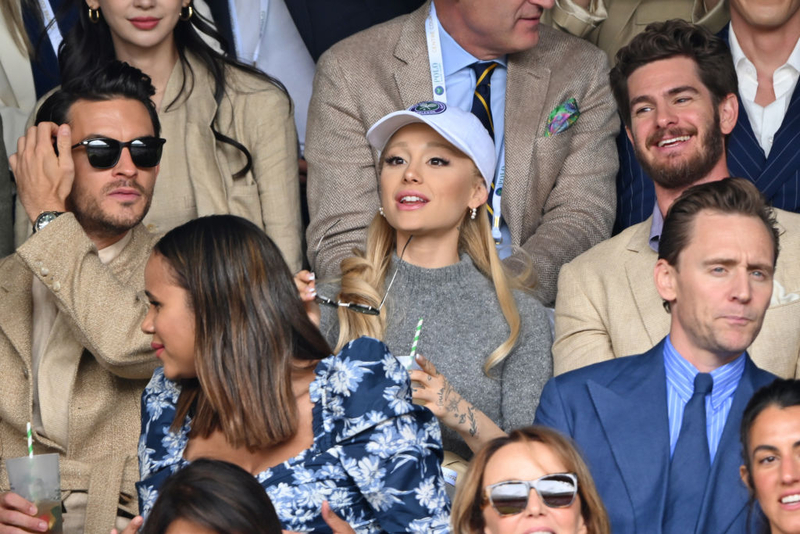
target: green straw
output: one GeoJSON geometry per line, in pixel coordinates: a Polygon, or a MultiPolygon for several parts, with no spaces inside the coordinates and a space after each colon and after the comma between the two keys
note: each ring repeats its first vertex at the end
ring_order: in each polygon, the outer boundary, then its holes
{"type": "Polygon", "coordinates": [[[29,457],[32,458],[34,455],[33,450],[32,435],[32,431],[31,424],[29,421],[27,424],[27,440],[29,457]]]}
{"type": "Polygon", "coordinates": [[[420,335],[422,325],[423,321],[423,318],[420,318],[416,328],[413,342],[410,355],[413,361],[416,354],[416,351],[420,335]]]}

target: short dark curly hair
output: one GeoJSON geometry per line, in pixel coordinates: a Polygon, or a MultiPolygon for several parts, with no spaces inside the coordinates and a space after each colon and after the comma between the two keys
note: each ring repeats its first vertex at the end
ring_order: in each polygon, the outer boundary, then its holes
{"type": "Polygon", "coordinates": [[[60,125],[70,122],[69,112],[73,104],[79,100],[95,101],[104,101],[119,98],[136,100],[142,103],[147,110],[152,123],[155,137],[160,135],[160,124],[155,106],[151,98],[155,93],[151,78],[138,69],[124,62],[113,60],[95,68],[78,77],[73,78],[67,81],[44,101],[36,114],[35,123],[49,121],[60,125]]]}
{"type": "Polygon", "coordinates": [[[628,80],[632,73],[639,68],[655,61],[681,56],[687,57],[695,62],[700,79],[712,95],[715,107],[730,93],[737,94],[738,82],[731,54],[726,43],[703,27],[678,19],[668,21],[651,23],[626,46],[620,49],[616,55],[616,63],[610,72],[610,82],[613,94],[624,123],[627,127],[631,127],[631,113],[628,80]]]}

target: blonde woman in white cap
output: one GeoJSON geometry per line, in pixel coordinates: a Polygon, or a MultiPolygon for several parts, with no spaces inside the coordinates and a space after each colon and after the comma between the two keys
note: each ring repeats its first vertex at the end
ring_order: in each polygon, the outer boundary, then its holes
{"type": "MultiPolygon", "coordinates": [[[[310,314],[320,317],[320,330],[337,350],[362,335],[383,340],[396,356],[409,355],[416,348],[416,370],[409,370],[414,398],[424,402],[442,422],[444,448],[467,458],[485,442],[515,427],[531,424],[542,387],[552,374],[551,335],[544,309],[535,298],[523,291],[521,283],[507,275],[497,254],[490,227],[486,201],[495,169],[495,149],[490,135],[474,115],[440,102],[422,102],[406,110],[387,115],[370,128],[366,138],[381,154],[380,182],[381,208],[369,226],[365,249],[342,261],[340,281],[315,286],[312,273],[302,272],[295,277],[310,314]]],[[[386,368],[388,374],[400,369],[386,368]]]]}

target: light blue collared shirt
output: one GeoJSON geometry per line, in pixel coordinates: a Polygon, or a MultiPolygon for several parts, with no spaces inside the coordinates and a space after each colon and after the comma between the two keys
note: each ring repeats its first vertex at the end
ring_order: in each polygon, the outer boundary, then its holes
{"type": "MultiPolygon", "coordinates": [[[[714,461],[715,454],[719,445],[724,427],[732,405],[734,395],[744,371],[746,354],[742,353],[738,358],[712,371],[713,387],[711,393],[705,397],[707,441],[709,445],[710,463],[714,461]]],[[[679,354],[667,336],[663,349],[667,384],[667,399],[670,439],[670,457],[672,457],[681,430],[684,408],[694,393],[694,380],[699,371],[679,354]]]]}
{"type": "Polygon", "coordinates": [[[652,250],[658,253],[659,251],[659,244],[661,235],[663,231],[664,219],[656,202],[653,213],[649,238],[649,244],[652,250]]]}
{"type": "MultiPolygon", "coordinates": [[[[443,65],[447,90],[448,105],[452,105],[467,112],[471,111],[475,87],[477,82],[475,74],[470,66],[479,60],[461,47],[447,32],[436,17],[436,21],[439,28],[443,65]]],[[[507,57],[503,56],[494,60],[498,65],[493,72],[491,79],[491,100],[490,104],[494,129],[494,136],[497,166],[504,165],[504,122],[505,100],[507,81],[507,57]]],[[[501,225],[502,243],[497,247],[500,257],[505,258],[511,254],[511,235],[504,220],[501,225]]],[[[493,182],[495,177],[490,177],[493,182]]]]}

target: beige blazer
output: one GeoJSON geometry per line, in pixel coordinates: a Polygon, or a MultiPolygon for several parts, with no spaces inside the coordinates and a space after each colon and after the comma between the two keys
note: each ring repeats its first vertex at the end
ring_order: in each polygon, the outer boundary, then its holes
{"type": "MultiPolygon", "coordinates": [[[[138,513],[134,484],[138,479],[137,445],[140,431],[140,395],[157,363],[150,345],[150,337],[141,332],[140,325],[146,311],[146,304],[137,296],[144,286],[144,267],[155,238],[140,225],[133,230],[131,240],[116,259],[107,265],[101,264],[95,248],[72,214],[62,215],[41,232],[28,239],[15,253],[0,262],[0,449],[0,458],[24,456],[27,452],[26,423],[33,420],[33,392],[31,351],[32,323],[32,280],[35,275],[52,291],[62,316],[67,315],[67,328],[53,330],[64,334],[63,338],[48,341],[73,347],[73,358],[64,358],[59,375],[71,384],[69,397],[62,400],[69,404],[68,443],[65,448],[37,433],[33,436],[35,454],[58,453],[60,457],[61,485],[63,491],[78,490],[89,492],[85,533],[108,533],[113,526],[119,504],[133,514],[138,513]]],[[[4,463],[0,462],[0,491],[9,491],[9,485],[4,463]]]]}
{"type": "MultiPolygon", "coordinates": [[[[297,161],[297,138],[289,97],[275,86],[241,70],[231,68],[227,70],[227,91],[218,108],[213,96],[213,77],[197,59],[188,54],[189,62],[195,77],[192,93],[170,106],[174,94],[166,94],[158,117],[165,125],[170,121],[181,134],[167,139],[163,152],[161,167],[179,172],[181,176],[171,176],[169,171],[159,173],[151,207],[144,222],[152,233],[162,233],[190,219],[175,221],[167,216],[177,203],[191,202],[196,209],[196,215],[231,214],[246,218],[264,230],[280,249],[292,272],[298,271],[302,264],[302,229],[297,161]],[[234,179],[233,175],[245,166],[246,160],[242,153],[228,144],[216,141],[210,124],[218,111],[218,131],[247,147],[253,159],[252,169],[244,176],[234,179]]],[[[30,235],[31,225],[18,200],[15,224],[15,240],[18,247],[30,235]]],[[[168,82],[167,91],[173,88],[175,97],[183,81],[183,72],[178,61],[168,82]]]]}
{"type": "MultiPolygon", "coordinates": [[[[646,352],[668,334],[670,325],[670,316],[664,309],[653,280],[653,270],[658,257],[648,244],[652,217],[590,250],[563,267],[559,279],[559,289],[555,312],[554,372],[559,374],[594,363],[618,357],[646,352]]],[[[761,332],[748,351],[753,360],[759,367],[785,378],[800,377],[800,215],[775,209],[781,231],[780,244],[772,301],[766,315],[761,332]]]]}
{"type": "MultiPolygon", "coordinates": [[[[538,297],[547,304],[555,300],[557,276],[561,265],[609,236],[615,213],[615,180],[618,164],[614,139],[619,128],[615,105],[609,89],[607,61],[600,51],[583,41],[542,26],[539,44],[533,49],[508,56],[505,117],[506,174],[502,198],[502,212],[510,230],[513,246],[520,247],[532,258],[540,283],[538,297]],[[575,98],[581,111],[580,119],[566,131],[551,137],[544,137],[549,112],[570,98],[575,98]]],[[[309,260],[319,276],[338,276],[340,261],[365,242],[365,229],[379,208],[378,183],[375,167],[380,159],[364,138],[369,127],[386,114],[433,98],[424,27],[430,3],[415,11],[359,33],[335,45],[319,59],[307,126],[306,155],[309,164],[308,197],[311,220],[307,235],[309,260]],[[316,247],[324,231],[340,219],[317,252],[316,247]]]]}
{"type": "Polygon", "coordinates": [[[595,9],[587,10],[578,7],[569,0],[561,0],[550,10],[546,10],[543,18],[544,22],[569,33],[588,40],[606,52],[612,63],[618,50],[629,43],[632,38],[644,30],[647,25],[653,22],[678,18],[702,25],[714,33],[718,32],[729,22],[729,12],[727,0],[721,0],[710,12],[705,9],[703,0],[592,0],[595,9]]]}

